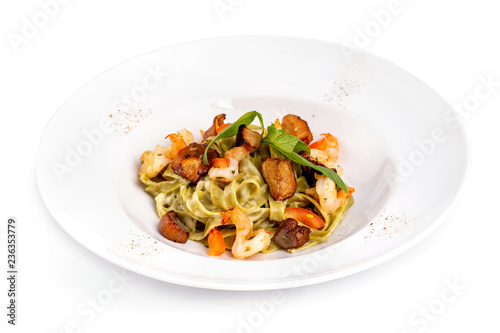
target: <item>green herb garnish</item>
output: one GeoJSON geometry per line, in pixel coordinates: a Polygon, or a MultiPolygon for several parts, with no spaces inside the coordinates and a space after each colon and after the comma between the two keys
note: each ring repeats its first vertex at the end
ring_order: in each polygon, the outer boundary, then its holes
{"type": "Polygon", "coordinates": [[[243,125],[247,126],[251,124],[256,117],[258,117],[261,125],[262,131],[262,136],[264,133],[264,125],[262,116],[259,112],[255,111],[250,111],[241,116],[237,121],[228,126],[215,137],[209,144],[204,152],[203,161],[206,165],[210,165],[209,164],[207,156],[208,150],[216,141],[220,139],[229,138],[236,135],[240,126],[243,125]]]}
{"type": "Polygon", "coordinates": [[[334,181],[336,185],[347,193],[348,193],[348,188],[337,173],[330,169],[325,167],[316,165],[299,155],[297,152],[304,151],[310,154],[310,148],[297,137],[286,133],[284,130],[278,130],[274,124],[271,124],[267,129],[268,131],[266,136],[262,138],[261,143],[265,143],[275,148],[282,153],[285,157],[298,164],[310,167],[321,173],[334,181]]]}
{"type": "Polygon", "coordinates": [[[296,136],[288,134],[283,130],[278,130],[274,124],[271,124],[267,129],[267,135],[263,138],[261,142],[269,144],[276,148],[281,152],[289,152],[287,153],[306,151],[309,155],[310,151],[310,148],[296,136]]]}

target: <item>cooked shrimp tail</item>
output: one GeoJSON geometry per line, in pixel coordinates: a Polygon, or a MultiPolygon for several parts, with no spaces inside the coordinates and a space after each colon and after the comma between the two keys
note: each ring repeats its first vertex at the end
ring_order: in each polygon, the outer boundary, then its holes
{"type": "Polygon", "coordinates": [[[339,207],[343,205],[346,199],[354,192],[354,188],[348,188],[349,192],[350,193],[346,193],[343,189],[337,190],[336,186],[333,180],[324,175],[318,177],[316,185],[316,190],[318,197],[319,202],[322,208],[329,214],[333,214],[339,207]]]}
{"type": "Polygon", "coordinates": [[[228,223],[230,219],[236,227],[236,236],[232,248],[233,257],[241,260],[251,256],[263,250],[269,246],[271,239],[270,235],[263,228],[253,232],[253,222],[238,208],[236,207],[223,214],[223,224],[228,223]]]}
{"type": "Polygon", "coordinates": [[[214,160],[211,168],[208,174],[211,179],[220,181],[228,183],[235,179],[239,172],[239,161],[243,159],[250,154],[249,150],[243,147],[234,147],[226,152],[223,159],[218,159],[214,160]]]}

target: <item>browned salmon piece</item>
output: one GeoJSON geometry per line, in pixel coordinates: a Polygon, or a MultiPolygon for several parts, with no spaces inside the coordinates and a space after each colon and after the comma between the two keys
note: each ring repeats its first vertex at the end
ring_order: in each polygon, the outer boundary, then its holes
{"type": "Polygon", "coordinates": [[[256,151],[259,147],[261,139],[261,135],[244,125],[241,125],[238,130],[235,146],[240,146],[244,147],[252,153],[256,151]]]}
{"type": "Polygon", "coordinates": [[[279,226],[273,238],[276,244],[282,248],[287,249],[298,248],[305,244],[309,239],[309,234],[311,230],[304,226],[300,226],[296,220],[289,217],[288,219],[281,221],[279,226]]]}
{"type": "MultiPolygon", "coordinates": [[[[204,144],[193,142],[186,147],[179,151],[177,155],[171,163],[172,169],[175,173],[196,184],[202,177],[208,173],[210,166],[203,163],[203,155],[207,146],[204,144]]],[[[210,149],[207,154],[209,163],[214,159],[219,157],[216,151],[210,149]]]]}
{"type": "Polygon", "coordinates": [[[261,167],[262,173],[269,187],[272,198],[277,201],[281,201],[291,197],[296,193],[297,184],[292,162],[290,160],[277,158],[268,158],[263,161],[261,167]]]}
{"type": "Polygon", "coordinates": [[[298,116],[290,114],[283,117],[281,126],[283,130],[284,130],[290,134],[296,136],[306,144],[312,143],[313,136],[306,121],[305,121],[298,116]]]}
{"type": "Polygon", "coordinates": [[[177,218],[177,213],[173,211],[170,211],[163,215],[159,222],[159,230],[162,235],[169,240],[179,243],[186,243],[189,237],[188,233],[181,225],[177,218]]]}

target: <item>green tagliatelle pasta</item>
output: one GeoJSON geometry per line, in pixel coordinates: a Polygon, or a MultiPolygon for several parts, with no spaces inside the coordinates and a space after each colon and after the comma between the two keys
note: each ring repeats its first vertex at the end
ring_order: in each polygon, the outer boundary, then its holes
{"type": "MultiPolygon", "coordinates": [[[[309,235],[309,241],[299,248],[287,250],[292,253],[306,249],[327,239],[343,217],[346,211],[354,202],[351,195],[334,214],[328,214],[321,208],[321,204],[305,193],[309,186],[304,176],[301,175],[301,168],[294,163],[294,169],[297,180],[297,189],[295,194],[290,198],[283,201],[276,201],[272,199],[267,185],[260,171],[262,161],[268,157],[282,157],[279,152],[262,144],[258,151],[239,161],[239,173],[233,181],[223,188],[207,176],[203,177],[198,183],[194,184],[173,172],[171,165],[167,166],[161,175],[151,179],[144,174],[139,178],[145,186],[145,190],[155,198],[157,211],[160,218],[169,211],[175,211],[189,234],[189,239],[207,244],[207,237],[211,229],[222,225],[222,214],[233,207],[237,207],[243,211],[253,223],[253,229],[257,230],[263,228],[273,236],[277,229],[276,223],[285,219],[285,209],[291,207],[314,207],[316,212],[325,220],[325,226],[318,230],[312,229],[309,235]]],[[[212,146],[221,156],[234,146],[235,138],[217,140],[212,146]]],[[[233,226],[228,226],[220,229],[227,248],[231,248],[236,232],[233,226]]],[[[262,252],[269,253],[280,248],[272,241],[270,246],[262,252]]]]}

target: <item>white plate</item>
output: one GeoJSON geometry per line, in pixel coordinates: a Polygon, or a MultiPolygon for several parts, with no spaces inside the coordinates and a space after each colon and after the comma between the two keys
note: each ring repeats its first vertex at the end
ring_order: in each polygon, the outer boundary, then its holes
{"type": "Polygon", "coordinates": [[[468,164],[468,149],[464,132],[450,106],[432,89],[394,64],[375,56],[327,42],[286,37],[229,37],[192,42],[162,49],[132,59],[102,74],[84,86],[65,102],[48,124],[40,143],[37,159],[37,178],[41,194],[52,215],[73,238],[96,254],[118,265],[141,274],[173,283],[206,288],[240,290],[276,289],[312,284],[345,276],[376,265],[400,253],[428,235],[449,212],[464,181],[468,164]],[[259,254],[245,261],[233,260],[229,253],[219,258],[208,257],[206,248],[192,240],[183,245],[166,241],[157,231],[158,220],[152,198],[146,194],[136,176],[142,152],[165,142],[164,136],[185,127],[195,133],[208,127],[215,115],[224,112],[230,122],[248,110],[259,110],[267,123],[288,113],[297,114],[308,121],[317,139],[322,132],[329,132],[338,137],[341,148],[340,164],[344,169],[344,181],[356,189],[354,205],[329,240],[318,246],[294,255],[279,251],[267,255],[259,254]]]}

